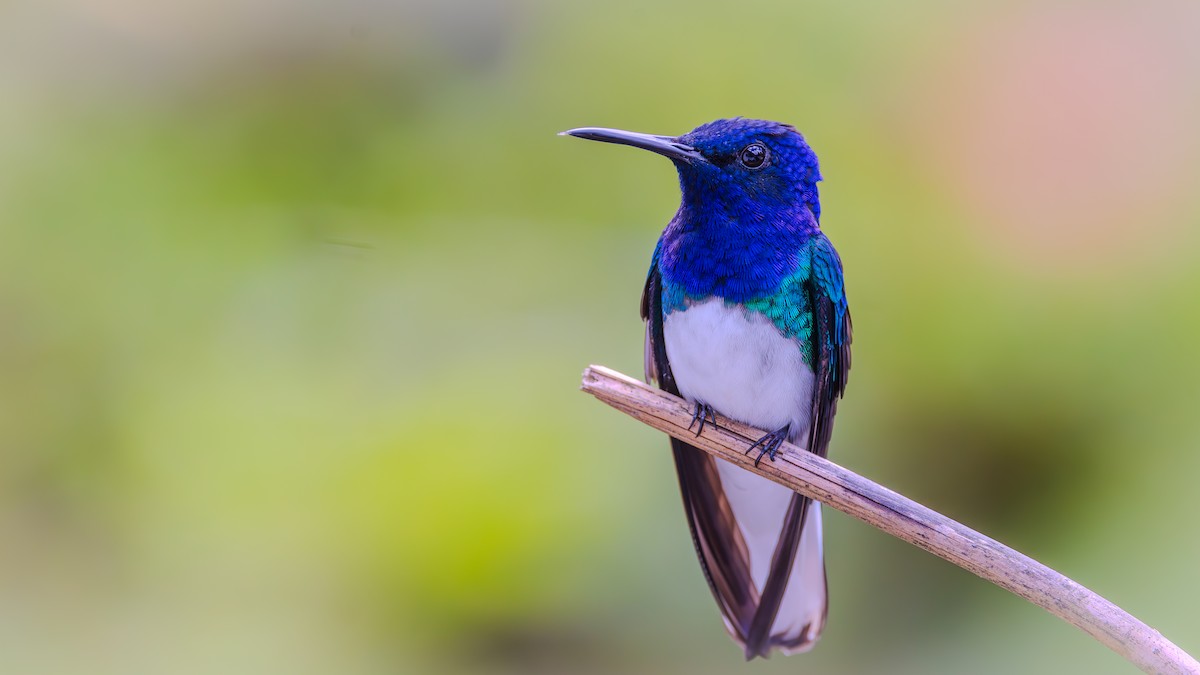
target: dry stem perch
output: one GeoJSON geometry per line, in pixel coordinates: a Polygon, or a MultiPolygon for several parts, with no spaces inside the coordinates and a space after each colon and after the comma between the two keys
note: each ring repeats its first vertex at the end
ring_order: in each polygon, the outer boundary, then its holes
{"type": "Polygon", "coordinates": [[[765,432],[720,416],[717,426],[707,425],[699,438],[687,429],[692,419],[690,406],[679,398],[604,367],[591,366],[583,373],[582,390],[644,423],[714,455],[839,510],[944,559],[1039,606],[1088,633],[1145,672],[1200,675],[1200,663],[1149,626],[1083,586],[1028,557],[861,476],[791,444],[782,445],[775,461],[764,461],[755,468],[753,458],[744,455],[745,449],[765,432]]]}

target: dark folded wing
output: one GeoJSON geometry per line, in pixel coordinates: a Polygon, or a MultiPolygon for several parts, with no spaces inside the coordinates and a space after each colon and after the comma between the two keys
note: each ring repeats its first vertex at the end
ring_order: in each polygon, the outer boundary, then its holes
{"type": "Polygon", "coordinates": [[[838,401],[844,393],[851,361],[851,320],[844,288],[843,274],[840,258],[830,242],[824,235],[819,235],[812,250],[812,271],[807,289],[814,317],[813,354],[814,387],[808,450],[824,457],[827,453],[838,401]]]}
{"type": "MultiPolygon", "coordinates": [[[[844,392],[850,361],[850,318],[845,294],[840,258],[825,235],[817,235],[810,247],[810,273],[801,290],[808,297],[795,299],[797,305],[811,308],[813,315],[813,359],[814,383],[807,449],[822,456],[827,454],[838,399],[844,392]]],[[[793,650],[805,648],[808,641],[807,630],[801,631],[798,637],[788,639],[773,633],[773,625],[785,594],[810,502],[807,498],[798,494],[793,497],[784,521],[767,580],[762,590],[760,605],[752,623],[746,648],[749,656],[766,654],[773,645],[793,650]]]]}
{"type": "MultiPolygon", "coordinates": [[[[714,460],[706,453],[682,441],[671,439],[681,493],[694,545],[707,581],[721,610],[730,633],[744,646],[758,603],[758,594],[750,575],[748,550],[729,503],[723,491],[714,460]]],[[[656,257],[648,276],[642,299],[641,314],[647,323],[646,352],[647,379],[656,382],[660,388],[676,395],[680,395],[667,358],[663,332],[662,285],[656,257]]]]}

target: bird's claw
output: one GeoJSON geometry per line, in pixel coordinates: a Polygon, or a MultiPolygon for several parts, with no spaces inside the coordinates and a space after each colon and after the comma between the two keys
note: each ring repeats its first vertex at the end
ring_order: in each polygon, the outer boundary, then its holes
{"type": "Polygon", "coordinates": [[[714,409],[709,405],[705,403],[696,402],[694,407],[692,419],[688,428],[689,432],[693,427],[698,425],[695,434],[698,438],[703,431],[706,421],[714,427],[717,426],[714,409]]]}
{"type": "Polygon", "coordinates": [[[771,461],[775,460],[778,449],[786,439],[789,434],[790,425],[764,435],[748,448],[744,454],[748,455],[758,447],[760,450],[753,464],[757,467],[764,455],[768,455],[771,461]]]}

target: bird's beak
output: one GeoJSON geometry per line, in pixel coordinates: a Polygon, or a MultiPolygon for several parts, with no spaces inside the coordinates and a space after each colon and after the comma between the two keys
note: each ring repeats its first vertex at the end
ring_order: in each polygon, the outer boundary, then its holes
{"type": "Polygon", "coordinates": [[[607,128],[585,127],[561,132],[558,134],[611,143],[627,145],[648,150],[675,160],[690,163],[704,160],[702,155],[693,147],[681,142],[676,137],[654,135],[607,128]]]}

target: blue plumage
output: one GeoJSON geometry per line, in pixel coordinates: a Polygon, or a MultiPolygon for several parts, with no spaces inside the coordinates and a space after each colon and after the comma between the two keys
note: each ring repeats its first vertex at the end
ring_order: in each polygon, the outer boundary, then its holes
{"type": "MultiPolygon", "coordinates": [[[[839,255],[820,229],[819,164],[804,138],[790,126],[775,122],[737,118],[708,123],[678,138],[596,128],[576,129],[565,134],[640,147],[670,157],[678,171],[682,193],[681,205],[657,242],[643,295],[642,315],[646,322],[646,374],[666,390],[693,401],[700,430],[713,411],[771,431],[749,449],[772,459],[784,439],[825,456],[838,400],[844,392],[850,361],[850,319],[839,255]]],[[[819,505],[746,471],[711,457],[683,442],[671,440],[688,522],[704,572],[731,635],[743,646],[747,658],[767,655],[774,647],[788,653],[810,649],[823,629],[827,604],[819,505]]]]}
{"type": "Polygon", "coordinates": [[[716,295],[737,303],[772,293],[801,263],[801,255],[808,240],[818,234],[819,204],[817,184],[821,177],[815,155],[801,136],[788,126],[772,122],[737,119],[711,122],[680,138],[708,161],[691,163],[677,162],[683,196],[680,208],[660,239],[660,268],[668,282],[682,285],[686,293],[697,296],[716,295]],[[764,166],[748,169],[739,160],[739,151],[759,143],[769,152],[764,166]]]}

